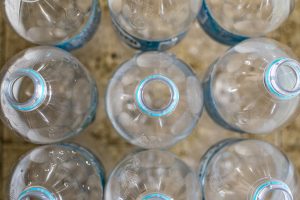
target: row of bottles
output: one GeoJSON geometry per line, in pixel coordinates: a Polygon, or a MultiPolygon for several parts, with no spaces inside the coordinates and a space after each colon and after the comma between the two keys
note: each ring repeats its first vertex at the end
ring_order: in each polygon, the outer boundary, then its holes
{"type": "MultiPolygon", "coordinates": [[[[242,1],[230,0],[188,0],[184,1],[172,0],[153,1],[149,0],[108,0],[108,5],[111,13],[112,23],[120,37],[125,43],[134,48],[142,50],[165,50],[175,45],[183,39],[194,20],[198,18],[199,23],[205,32],[212,38],[221,43],[229,45],[234,45],[250,37],[255,37],[262,36],[278,28],[288,17],[293,10],[294,6],[294,0],[245,0],[242,1]]],[[[4,9],[8,21],[16,32],[22,37],[28,41],[42,45],[53,45],[68,50],[78,49],[91,39],[96,31],[101,19],[101,10],[98,0],[67,0],[63,1],[53,0],[4,0],[4,9]]]]}
{"type": "Polygon", "coordinates": [[[140,150],[125,157],[113,170],[104,189],[105,179],[104,170],[100,161],[91,153],[82,147],[72,144],[58,144],[39,147],[26,154],[19,162],[15,168],[11,178],[9,196],[9,200],[25,200],[29,199],[58,200],[76,199],[81,200],[94,199],[117,200],[115,199],[130,200],[170,200],[174,199],[183,200],[209,199],[222,200],[273,200],[277,199],[290,200],[296,199],[299,194],[298,174],[293,165],[281,151],[271,144],[258,140],[236,139],[228,139],[218,143],[209,149],[201,160],[198,175],[187,165],[175,155],[166,151],[158,150],[140,150]]]}
{"type": "MultiPolygon", "coordinates": [[[[300,65],[290,49],[270,39],[259,38],[246,40],[230,49],[213,63],[206,75],[202,84],[189,66],[168,52],[149,52],[139,53],[129,60],[120,65],[108,84],[106,98],[106,108],[107,114],[117,132],[130,143],[145,148],[166,148],[175,144],[189,135],[197,123],[202,113],[204,106],[213,120],[223,127],[236,132],[260,134],[271,133],[281,128],[297,116],[299,107],[300,79],[300,65]]],[[[58,142],[82,132],[94,119],[97,110],[98,94],[95,82],[81,63],[69,53],[54,47],[35,47],[23,51],[10,60],[3,68],[1,78],[1,117],[4,123],[10,127],[25,139],[31,142],[41,144],[58,142]]]]}

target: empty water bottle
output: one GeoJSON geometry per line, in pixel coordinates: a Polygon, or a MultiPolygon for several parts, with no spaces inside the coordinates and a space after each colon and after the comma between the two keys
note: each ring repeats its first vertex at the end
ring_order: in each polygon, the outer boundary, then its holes
{"type": "Polygon", "coordinates": [[[116,168],[113,171],[108,181],[105,191],[105,200],[115,200],[119,199],[126,200],[174,200],[172,199],[181,200],[196,200],[200,199],[199,181],[195,173],[182,161],[173,154],[165,151],[153,150],[149,150],[147,151],[141,151],[130,155],[120,162],[116,168]]]}
{"type": "Polygon", "coordinates": [[[1,81],[0,95],[1,103],[1,116],[4,123],[9,126],[27,140],[34,143],[48,143],[57,142],[70,137],[80,132],[91,123],[95,116],[97,104],[98,96],[96,85],[94,81],[81,63],[69,53],[57,48],[51,47],[35,47],[23,51],[10,60],[3,68],[0,81],[1,81]]]}
{"type": "Polygon", "coordinates": [[[201,162],[199,176],[201,185],[203,200],[211,200],[209,199],[220,200],[289,200],[298,199],[299,193],[299,185],[298,174],[290,160],[278,149],[274,146],[268,143],[257,140],[229,139],[220,142],[209,149],[204,156],[201,162]]]}
{"type": "Polygon", "coordinates": [[[212,65],[206,76],[204,83],[204,101],[206,109],[211,117],[220,125],[230,130],[258,134],[265,133],[269,133],[279,129],[298,115],[300,86],[300,65],[289,48],[282,45],[273,40],[260,38],[261,39],[250,39],[243,42],[230,49],[212,65]]]}
{"type": "Polygon", "coordinates": [[[138,54],[128,61],[122,64],[112,78],[108,86],[106,98],[106,107],[108,115],[114,127],[120,135],[133,144],[145,148],[163,148],[171,146],[189,135],[198,121],[203,109],[203,96],[201,84],[189,66],[171,54],[160,52],[147,52],[138,54]]]}
{"type": "Polygon", "coordinates": [[[55,45],[66,50],[72,50],[82,46],[92,38],[100,22],[101,12],[98,0],[18,0],[4,0],[4,5],[7,18],[14,30],[22,37],[30,42],[43,45],[55,45]]]}
{"type": "Polygon", "coordinates": [[[69,200],[73,199],[84,200],[94,200],[103,198],[104,182],[105,177],[103,168],[101,162],[91,153],[87,150],[79,146],[72,144],[55,144],[36,148],[24,156],[19,162],[15,168],[11,177],[9,188],[9,200],[31,200],[35,199],[40,200],[69,200]]]}
{"type": "Polygon", "coordinates": [[[201,7],[202,0],[163,0],[159,1],[147,0],[108,0],[113,24],[121,39],[130,46],[137,49],[146,50],[165,50],[177,44],[182,39],[183,39],[190,26],[196,17],[201,7]]]}
{"type": "Polygon", "coordinates": [[[255,37],[262,36],[276,29],[286,20],[293,10],[294,6],[295,0],[239,0],[204,0],[202,7],[198,16],[198,21],[206,33],[218,42],[228,45],[234,45],[250,37],[255,37]]]}

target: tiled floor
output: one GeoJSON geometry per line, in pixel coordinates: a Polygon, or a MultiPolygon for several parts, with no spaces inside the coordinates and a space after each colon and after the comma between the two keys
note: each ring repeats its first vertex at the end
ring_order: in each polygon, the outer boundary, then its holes
{"type": "MultiPolygon", "coordinates": [[[[117,67],[121,63],[133,55],[134,51],[120,43],[112,29],[106,5],[103,0],[101,0],[103,10],[104,9],[101,26],[92,41],[83,48],[72,53],[92,72],[92,73],[98,84],[100,96],[100,103],[96,120],[84,133],[71,140],[90,148],[103,162],[108,174],[116,163],[127,153],[131,151],[133,147],[120,138],[113,129],[106,117],[103,100],[106,85],[113,72],[117,67]]],[[[227,47],[219,45],[210,39],[195,23],[188,35],[180,44],[171,50],[186,62],[190,64],[198,75],[202,77],[209,64],[224,51],[227,47]]],[[[201,156],[209,146],[225,137],[233,136],[235,137],[239,135],[225,131],[216,125],[204,114],[197,127],[189,138],[173,147],[172,150],[187,162],[191,166],[196,169],[201,156]]],[[[1,199],[6,199],[6,194],[10,171],[20,156],[35,146],[24,141],[5,128],[2,128],[0,136],[0,168],[1,172],[0,177],[0,187],[2,191],[1,199]]],[[[287,152],[300,171],[300,117],[299,117],[282,131],[262,138],[273,142],[287,152]]],[[[12,56],[23,49],[32,46],[16,35],[8,25],[3,23],[3,15],[0,18],[0,67],[12,56]]],[[[295,11],[286,23],[277,31],[271,34],[270,36],[292,47],[298,57],[300,57],[300,5],[298,4],[295,11]]],[[[254,137],[252,136],[243,136],[246,137],[254,137]]]]}

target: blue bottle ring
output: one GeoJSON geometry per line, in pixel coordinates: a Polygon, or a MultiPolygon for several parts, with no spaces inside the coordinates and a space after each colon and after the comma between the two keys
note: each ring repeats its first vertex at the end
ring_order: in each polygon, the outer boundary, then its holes
{"type": "Polygon", "coordinates": [[[138,86],[136,90],[136,94],[135,97],[138,108],[144,113],[152,117],[160,117],[165,116],[173,112],[176,108],[178,104],[180,96],[179,91],[176,85],[172,80],[167,77],[160,74],[154,74],[156,75],[151,75],[142,80],[138,86]],[[143,92],[146,85],[153,81],[160,81],[164,83],[169,87],[171,94],[170,102],[169,103],[165,108],[157,110],[152,109],[148,107],[145,103],[144,97],[143,96],[143,92]]]}
{"type": "Polygon", "coordinates": [[[144,196],[141,200],[149,200],[153,199],[166,200],[172,200],[174,199],[169,197],[169,196],[159,193],[150,193],[152,194],[148,194],[144,196]]]}
{"type": "Polygon", "coordinates": [[[286,200],[293,200],[293,195],[288,185],[285,183],[281,181],[277,180],[271,180],[266,182],[265,182],[258,186],[254,193],[252,200],[263,200],[266,195],[271,191],[276,191],[274,190],[281,191],[284,193],[285,197],[286,200]]]}
{"type": "Polygon", "coordinates": [[[6,91],[6,96],[8,100],[8,101],[13,108],[20,111],[27,112],[37,109],[44,101],[46,98],[47,94],[47,90],[46,83],[44,79],[41,75],[41,74],[36,71],[32,69],[18,69],[10,74],[7,81],[8,81],[8,86],[5,91],[6,91]],[[33,82],[34,86],[34,91],[32,97],[27,101],[23,103],[18,102],[15,98],[14,95],[14,85],[18,79],[22,78],[26,77],[30,78],[33,82]]]}
{"type": "Polygon", "coordinates": [[[43,197],[43,199],[52,200],[56,200],[56,197],[50,192],[46,189],[42,187],[38,186],[33,186],[35,187],[30,187],[26,189],[19,195],[18,200],[26,200],[28,196],[29,197],[35,197],[39,198],[43,197]]]}
{"type": "Polygon", "coordinates": [[[265,70],[264,77],[264,81],[265,85],[270,93],[280,99],[290,99],[300,94],[300,65],[298,61],[288,58],[279,58],[272,62],[265,70]],[[289,91],[285,90],[278,85],[277,82],[277,78],[278,74],[277,71],[279,67],[284,64],[287,64],[294,72],[296,76],[296,83],[293,89],[294,90],[289,91]]]}

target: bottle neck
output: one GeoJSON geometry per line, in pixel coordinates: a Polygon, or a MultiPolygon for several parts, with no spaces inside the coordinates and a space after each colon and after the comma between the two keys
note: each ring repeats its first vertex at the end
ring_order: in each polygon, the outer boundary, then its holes
{"type": "Polygon", "coordinates": [[[19,111],[26,112],[32,111],[38,108],[45,100],[47,95],[47,91],[46,82],[40,73],[32,69],[26,68],[22,68],[24,69],[19,69],[11,73],[8,73],[5,84],[5,94],[7,99],[9,103],[14,109],[19,111]],[[34,88],[32,93],[28,100],[24,102],[20,102],[19,97],[22,89],[21,85],[24,78],[28,78],[31,80],[33,87],[34,88]]]}
{"type": "Polygon", "coordinates": [[[138,107],[143,113],[149,116],[154,117],[162,117],[171,114],[176,108],[179,102],[179,91],[176,85],[172,80],[165,76],[158,74],[154,74],[156,75],[151,75],[142,80],[136,89],[135,96],[135,100],[138,107]]]}
{"type": "Polygon", "coordinates": [[[164,194],[160,193],[152,193],[145,195],[140,199],[143,200],[174,200],[174,199],[164,194]]]}
{"type": "Polygon", "coordinates": [[[269,199],[268,196],[273,195],[277,196],[276,197],[275,199],[292,200],[293,200],[293,195],[288,185],[285,183],[279,180],[271,179],[272,180],[267,180],[261,181],[252,193],[251,196],[250,200],[262,200],[269,199]],[[279,198],[279,195],[283,196],[281,197],[283,198],[279,198]]]}
{"type": "Polygon", "coordinates": [[[300,63],[295,60],[288,58],[281,58],[274,60],[271,64],[266,67],[264,74],[264,84],[268,92],[274,97],[281,100],[287,100],[295,97],[299,95],[300,93],[300,63]]]}
{"type": "Polygon", "coordinates": [[[35,187],[31,187],[27,188],[19,195],[18,200],[28,200],[32,199],[43,200],[57,200],[57,197],[56,199],[55,195],[45,188],[37,186],[33,186],[35,187]]]}

